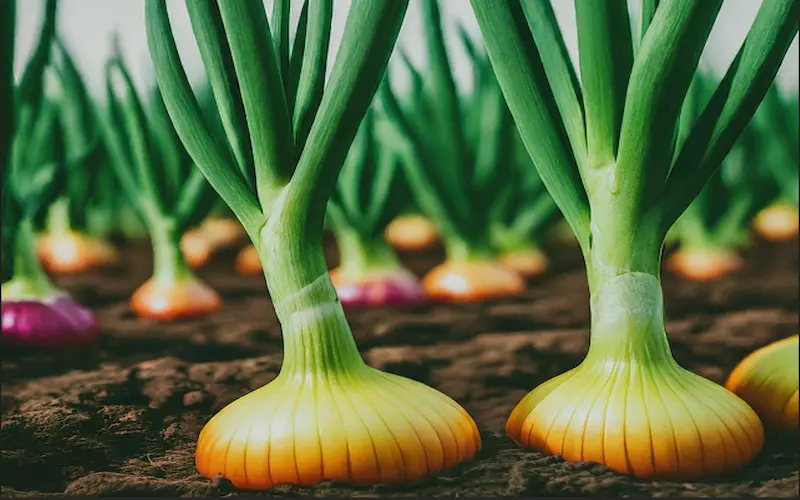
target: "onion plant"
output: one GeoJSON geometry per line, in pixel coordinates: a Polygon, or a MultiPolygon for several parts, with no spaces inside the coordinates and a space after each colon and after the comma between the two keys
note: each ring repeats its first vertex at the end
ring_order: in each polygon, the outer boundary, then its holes
{"type": "MultiPolygon", "coordinates": [[[[756,213],[774,196],[773,187],[769,182],[769,172],[759,164],[764,148],[756,121],[748,125],[723,161],[719,169],[713,174],[700,193],[686,209],[671,230],[679,248],[667,258],[666,264],[673,271],[686,278],[697,280],[708,280],[720,278],[739,269],[743,262],[737,250],[749,242],[748,225],[756,213]]],[[[680,121],[679,139],[684,139],[716,88],[708,76],[695,78],[688,92],[680,121]]]]}
{"type": "Polygon", "coordinates": [[[766,93],[798,29],[798,0],[764,0],[734,61],[684,140],[677,140],[681,107],[723,0],[645,0],[636,37],[632,36],[626,0],[575,0],[581,79],[577,78],[549,1],[471,0],[492,65],[527,150],[542,179],[576,235],[586,263],[591,303],[591,339],[588,353],[581,365],[537,387],[518,404],[507,421],[507,434],[520,445],[576,460],[597,461],[619,471],[645,478],[687,479],[722,474],[746,465],[763,446],[763,425],[751,407],[726,389],[679,366],[672,357],[665,330],[660,272],[664,236],[720,165],[766,93]]]}
{"type": "Polygon", "coordinates": [[[395,97],[388,79],[382,87],[381,98],[388,120],[397,136],[398,147],[414,197],[422,210],[439,228],[446,251],[446,261],[432,270],[422,279],[425,290],[433,298],[468,301],[518,294],[524,290],[524,280],[518,273],[500,263],[491,245],[491,209],[497,202],[496,195],[505,178],[500,174],[510,166],[513,124],[489,64],[462,29],[462,40],[472,58],[475,77],[475,89],[471,98],[461,98],[456,89],[444,40],[438,1],[425,0],[421,3],[424,19],[424,31],[429,57],[428,70],[425,76],[404,58],[411,75],[412,87],[409,107],[395,97]]]}
{"type": "Polygon", "coordinates": [[[447,469],[474,455],[481,442],[474,421],[455,401],[421,383],[373,369],[362,360],[329,275],[322,248],[325,211],[344,160],[388,63],[408,2],[352,1],[337,55],[326,84],[325,78],[333,8],[331,0],[305,1],[291,49],[289,39],[290,1],[275,1],[270,22],[262,2],[246,0],[186,1],[189,17],[225,130],[225,140],[214,135],[204,122],[182,67],[170,26],[165,0],[146,0],[148,42],[169,115],[194,162],[240,220],[260,258],[271,298],[283,331],[283,365],[276,379],[227,406],[204,426],[197,443],[196,464],[201,474],[212,479],[220,474],[239,488],[260,489],[283,483],[310,485],[327,479],[364,484],[407,482],[447,469]]]}
{"type": "Polygon", "coordinates": [[[45,233],[37,243],[39,255],[48,271],[56,273],[66,273],[79,272],[112,264],[116,259],[116,250],[111,244],[99,238],[87,235],[90,214],[92,210],[105,208],[92,203],[98,189],[108,189],[98,183],[109,178],[98,175],[104,157],[94,104],[83,80],[71,56],[61,41],[57,40],[55,45],[58,62],[53,65],[58,76],[60,116],[68,162],[64,183],[57,199],[48,209],[45,226],[45,233]]]}
{"type": "Polygon", "coordinates": [[[130,300],[131,310],[143,317],[167,321],[211,314],[219,309],[221,300],[217,292],[201,281],[190,269],[180,247],[180,238],[186,229],[201,221],[213,204],[215,193],[202,174],[192,165],[192,161],[176,134],[168,115],[158,86],[154,87],[147,108],[140,98],[123,60],[118,52],[106,64],[107,115],[103,129],[106,142],[112,158],[111,166],[121,186],[147,228],[153,250],[153,276],[135,291],[130,300]]]}
{"type": "Polygon", "coordinates": [[[737,365],[724,385],[749,403],[767,426],[777,429],[798,432],[800,428],[798,389],[800,366],[800,352],[797,334],[779,341],[774,342],[757,350],[749,355],[737,365]]]}
{"type": "Polygon", "coordinates": [[[491,243],[500,253],[500,261],[525,277],[533,277],[544,273],[548,267],[548,258],[538,245],[546,232],[554,228],[556,223],[562,219],[554,201],[545,188],[518,135],[514,134],[515,139],[509,179],[502,188],[501,196],[492,211],[491,243]]]}
{"type": "Polygon", "coordinates": [[[16,2],[11,0],[0,3],[0,101],[3,111],[0,151],[3,175],[2,248],[3,270],[2,299],[2,337],[4,341],[35,346],[70,346],[93,342],[97,333],[97,324],[94,315],[76,302],[65,292],[55,287],[44,271],[36,253],[33,219],[52,202],[59,183],[63,182],[66,159],[58,122],[59,117],[57,105],[45,95],[44,76],[50,55],[50,48],[55,32],[57,5],[56,0],[47,0],[45,14],[34,50],[16,87],[13,78],[16,2]]]}
{"type": "Polygon", "coordinates": [[[755,230],[762,238],[772,241],[785,241],[797,238],[800,223],[798,215],[798,166],[800,162],[800,136],[798,129],[800,107],[797,94],[790,96],[783,96],[777,86],[773,85],[754,118],[760,132],[759,138],[761,151],[759,168],[770,170],[773,181],[779,192],[770,205],[756,215],[753,226],[755,230]]]}
{"type": "Polygon", "coordinates": [[[369,109],[344,162],[336,189],[329,200],[327,212],[331,228],[336,240],[340,256],[340,265],[331,272],[331,279],[344,306],[406,305],[419,303],[424,300],[425,293],[416,276],[402,266],[384,236],[387,224],[396,217],[408,197],[397,156],[378,138],[375,112],[369,109]]]}

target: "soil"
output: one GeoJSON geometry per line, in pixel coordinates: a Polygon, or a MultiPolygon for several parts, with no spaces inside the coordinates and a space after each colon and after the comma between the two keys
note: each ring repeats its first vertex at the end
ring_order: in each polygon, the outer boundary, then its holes
{"type": "MultiPolygon", "coordinates": [[[[123,248],[121,264],[117,270],[58,279],[78,300],[98,310],[104,333],[96,347],[78,351],[36,352],[3,347],[0,482],[5,496],[226,496],[238,494],[225,480],[207,481],[194,468],[194,443],[204,423],[226,404],[273,379],[281,363],[280,332],[261,277],[244,278],[235,274],[232,254],[220,255],[199,274],[224,295],[223,311],[208,319],[163,325],[134,317],[126,299],[149,275],[149,248],[140,244],[123,248]]],[[[550,251],[554,265],[548,275],[531,281],[525,296],[478,304],[437,304],[402,310],[376,309],[347,312],[365,359],[375,367],[422,381],[455,398],[472,414],[481,429],[483,448],[474,460],[447,474],[403,487],[357,487],[328,483],[312,488],[279,486],[264,494],[276,496],[403,497],[436,496],[798,496],[798,436],[769,435],[764,449],[752,464],[728,477],[693,483],[643,482],[592,463],[568,463],[559,458],[519,449],[502,432],[510,410],[532,387],[579,364],[587,349],[589,316],[587,288],[580,253],[574,248],[560,247],[550,251]]],[[[756,348],[798,332],[798,247],[796,243],[778,245],[758,244],[744,251],[746,267],[735,275],[712,283],[690,283],[666,274],[664,280],[669,335],[675,357],[681,366],[721,383],[739,360],[756,348]]],[[[441,259],[441,250],[403,258],[412,270],[421,275],[441,259]]]]}

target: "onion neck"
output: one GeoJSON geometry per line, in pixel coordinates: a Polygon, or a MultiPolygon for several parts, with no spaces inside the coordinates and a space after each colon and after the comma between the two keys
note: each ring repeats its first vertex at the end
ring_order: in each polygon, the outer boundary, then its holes
{"type": "Polygon", "coordinates": [[[339,298],[329,276],[329,271],[324,258],[321,220],[318,227],[298,223],[299,218],[291,206],[284,210],[279,201],[276,205],[268,222],[260,232],[260,240],[256,244],[276,314],[281,325],[284,345],[283,362],[280,375],[285,377],[326,378],[337,373],[356,372],[366,367],[356,345],[339,298]]]}
{"type": "Polygon", "coordinates": [[[402,268],[394,252],[382,236],[371,240],[366,240],[353,230],[345,229],[339,229],[334,232],[340,255],[340,263],[339,268],[342,273],[349,276],[361,276],[373,271],[392,271],[402,268]]]}
{"type": "Polygon", "coordinates": [[[167,217],[152,221],[149,225],[149,230],[154,259],[153,263],[154,267],[153,278],[157,283],[164,285],[171,285],[194,277],[183,255],[180,245],[180,236],[175,221],[167,217]]]}
{"type": "Polygon", "coordinates": [[[32,220],[28,218],[22,218],[19,223],[14,240],[13,278],[2,285],[2,292],[3,300],[35,300],[44,298],[54,295],[57,289],[52,283],[43,268],[36,247],[36,238],[32,220]]]}
{"type": "Polygon", "coordinates": [[[487,242],[471,242],[461,238],[455,237],[449,237],[444,240],[444,244],[447,262],[468,262],[492,260],[495,256],[490,246],[487,242]]]}
{"type": "Polygon", "coordinates": [[[657,232],[646,228],[636,230],[616,219],[609,218],[604,220],[593,219],[592,245],[587,262],[587,273],[590,285],[591,327],[590,347],[586,362],[605,361],[651,364],[662,363],[675,364],[666,337],[662,288],[660,278],[662,239],[657,236],[657,232]]]}
{"type": "Polygon", "coordinates": [[[54,201],[48,209],[46,226],[48,234],[63,235],[69,233],[72,227],[69,211],[69,200],[67,196],[62,196],[54,201]]]}

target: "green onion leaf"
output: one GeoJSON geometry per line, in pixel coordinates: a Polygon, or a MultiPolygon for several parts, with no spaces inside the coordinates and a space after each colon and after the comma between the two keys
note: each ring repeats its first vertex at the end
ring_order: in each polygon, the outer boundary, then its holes
{"type": "Polygon", "coordinates": [[[661,228],[664,234],[696,196],[727,154],[753,115],[775,77],[788,49],[798,30],[798,0],[764,0],[747,36],[734,61],[682,147],[664,187],[663,199],[666,205],[661,221],[661,228]]]}
{"type": "Polygon", "coordinates": [[[540,173],[542,179],[573,230],[584,251],[589,248],[589,206],[575,160],[569,147],[554,96],[549,86],[542,61],[528,26],[519,0],[471,0],[481,31],[484,35],[488,54],[506,100],[529,154],[540,173]]]}
{"type": "Polygon", "coordinates": [[[241,174],[251,188],[255,188],[255,176],[252,152],[250,148],[250,138],[247,132],[245,114],[240,91],[233,70],[233,63],[217,3],[213,0],[190,1],[186,4],[192,28],[214,98],[222,126],[241,174]]]}
{"type": "Polygon", "coordinates": [[[263,3],[259,1],[217,0],[242,96],[248,128],[250,135],[256,172],[255,176],[258,196],[265,210],[277,195],[277,191],[284,187],[290,179],[294,162],[294,142],[290,132],[288,109],[285,92],[273,91],[284,87],[270,32],[263,3]]]}
{"type": "Polygon", "coordinates": [[[319,107],[323,94],[333,11],[333,0],[317,0],[312,2],[308,10],[308,14],[301,66],[298,75],[298,83],[294,105],[293,132],[298,151],[305,147],[307,137],[319,107]]]}
{"type": "Polygon", "coordinates": [[[169,113],[178,134],[197,166],[201,170],[212,186],[231,208],[252,238],[265,221],[260,209],[258,201],[239,172],[232,154],[213,137],[203,119],[201,110],[182,67],[170,26],[165,0],[147,0],[145,11],[148,43],[162,94],[169,113]]]}

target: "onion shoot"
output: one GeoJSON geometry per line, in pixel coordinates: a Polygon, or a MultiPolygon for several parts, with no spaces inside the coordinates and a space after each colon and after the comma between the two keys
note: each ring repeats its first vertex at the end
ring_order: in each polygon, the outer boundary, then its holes
{"type": "Polygon", "coordinates": [[[262,3],[248,0],[186,1],[192,27],[224,127],[224,138],[218,137],[203,123],[201,111],[184,72],[171,30],[166,0],[146,0],[147,39],[169,115],[195,164],[240,220],[261,261],[272,302],[282,328],[284,350],[282,367],[276,379],[228,405],[206,424],[197,442],[196,463],[201,474],[210,479],[221,475],[241,489],[266,489],[281,483],[311,485],[327,479],[363,484],[408,482],[445,470],[474,455],[481,443],[474,421],[456,402],[421,383],[373,369],[362,360],[329,275],[322,249],[325,209],[347,152],[383,75],[409,2],[353,0],[337,55],[326,84],[325,80],[333,5],[331,0],[305,1],[292,49],[289,42],[289,0],[275,1],[271,23],[262,3]]]}

